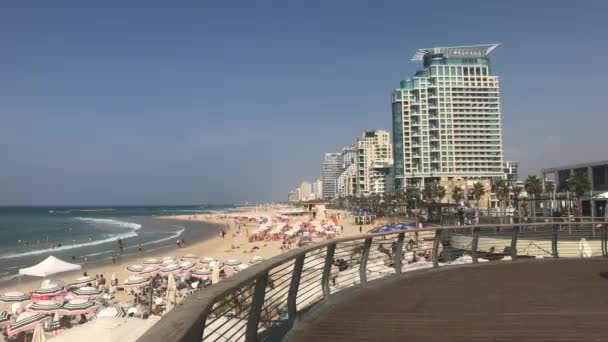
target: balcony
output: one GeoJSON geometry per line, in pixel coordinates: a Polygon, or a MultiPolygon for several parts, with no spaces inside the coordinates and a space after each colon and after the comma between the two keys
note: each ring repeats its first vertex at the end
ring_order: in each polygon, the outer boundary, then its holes
{"type": "Polygon", "coordinates": [[[596,232],[595,226],[606,227],[606,222],[589,220],[565,223],[560,220],[527,224],[499,224],[503,218],[481,217],[489,221],[479,226],[449,226],[387,232],[332,239],[296,249],[255,265],[212,286],[191,295],[154,325],[139,341],[146,342],[189,341],[388,341],[482,341],[493,340],[516,341],[596,341],[606,336],[605,319],[606,262],[608,237],[601,231],[596,232]],[[412,262],[408,259],[412,254],[429,256],[427,261],[412,262]],[[578,248],[582,236],[587,239],[585,247],[578,248]],[[339,269],[335,264],[338,258],[346,260],[339,269]],[[444,244],[452,246],[450,250],[443,249],[444,244]]]}

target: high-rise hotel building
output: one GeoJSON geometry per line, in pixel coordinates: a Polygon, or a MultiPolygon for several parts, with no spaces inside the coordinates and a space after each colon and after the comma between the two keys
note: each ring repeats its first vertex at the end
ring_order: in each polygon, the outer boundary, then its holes
{"type": "Polygon", "coordinates": [[[489,54],[499,45],[487,45],[452,47],[440,47],[420,49],[411,60],[423,62],[423,68],[415,73],[413,77],[400,83],[400,87],[393,92],[392,101],[394,173],[395,189],[403,189],[407,186],[423,186],[425,182],[438,179],[447,180],[458,178],[472,179],[503,178],[503,148],[499,88],[498,77],[491,74],[489,54]]]}

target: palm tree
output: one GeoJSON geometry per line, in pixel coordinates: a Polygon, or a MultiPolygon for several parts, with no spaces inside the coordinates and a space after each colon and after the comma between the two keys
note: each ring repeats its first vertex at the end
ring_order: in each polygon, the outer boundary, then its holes
{"type": "Polygon", "coordinates": [[[536,217],[536,204],[534,200],[537,194],[543,193],[542,192],[542,184],[541,180],[534,175],[529,175],[525,183],[524,187],[532,199],[532,215],[536,217]]]}
{"type": "Polygon", "coordinates": [[[485,188],[483,184],[479,182],[478,182],[473,185],[473,187],[472,192],[474,197],[477,202],[477,206],[478,210],[480,206],[480,200],[483,195],[485,195],[485,188]]]}
{"type": "Polygon", "coordinates": [[[457,203],[462,199],[464,198],[464,191],[459,187],[457,186],[452,189],[451,198],[457,203]]]}
{"type": "Polygon", "coordinates": [[[577,215],[581,217],[582,203],[582,197],[584,193],[591,190],[591,185],[587,175],[583,174],[577,174],[568,179],[568,184],[570,191],[574,192],[576,196],[577,200],[577,215]]]}
{"type": "Polygon", "coordinates": [[[432,203],[439,202],[445,197],[446,193],[446,191],[444,187],[440,185],[436,185],[435,183],[426,183],[422,191],[422,195],[424,199],[425,199],[432,203]]]}
{"type": "Polygon", "coordinates": [[[446,195],[447,193],[446,189],[442,185],[438,185],[436,189],[436,193],[435,193],[437,197],[439,203],[440,202],[441,202],[446,195]]]}
{"type": "Polygon", "coordinates": [[[495,187],[495,194],[500,197],[501,215],[501,216],[505,216],[505,212],[504,203],[508,198],[510,192],[508,184],[504,179],[500,179],[496,182],[495,187]]]}

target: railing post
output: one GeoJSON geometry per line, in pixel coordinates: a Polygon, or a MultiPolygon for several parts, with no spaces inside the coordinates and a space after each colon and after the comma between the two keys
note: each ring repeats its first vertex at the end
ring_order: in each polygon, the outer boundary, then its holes
{"type": "Polygon", "coordinates": [[[602,254],[604,257],[608,256],[608,226],[605,224],[600,225],[602,226],[602,254]]]}
{"type": "Polygon", "coordinates": [[[471,245],[471,252],[472,262],[475,264],[479,263],[478,262],[478,250],[477,252],[478,246],[479,234],[480,228],[476,227],[474,228],[473,229],[473,237],[471,245]]]}
{"type": "Polygon", "coordinates": [[[372,237],[369,237],[365,239],[360,266],[359,272],[360,274],[360,281],[363,286],[367,283],[367,276],[366,269],[370,250],[372,241],[372,237]]]}
{"type": "Polygon", "coordinates": [[[322,288],[324,299],[328,299],[331,293],[329,284],[329,280],[331,269],[333,264],[333,260],[336,247],[336,243],[332,243],[327,246],[326,256],[325,261],[322,277],[322,288]]]}
{"type": "Polygon", "coordinates": [[[288,294],[287,302],[288,308],[288,326],[290,330],[295,322],[297,314],[297,308],[296,304],[297,300],[297,296],[303,267],[305,258],[305,253],[296,258],[293,268],[292,277],[288,294]]]}
{"type": "Polygon", "coordinates": [[[511,244],[510,249],[511,247],[511,255],[512,261],[515,261],[517,258],[517,245],[518,235],[520,230],[520,226],[513,226],[513,228],[511,244]]]}
{"type": "Polygon", "coordinates": [[[402,272],[401,262],[402,262],[403,245],[405,233],[399,233],[398,238],[396,246],[394,253],[394,260],[393,260],[396,273],[397,274],[401,274],[402,272]]]}
{"type": "Polygon", "coordinates": [[[258,342],[258,327],[266,292],[266,288],[268,281],[268,272],[266,272],[256,279],[255,283],[254,292],[250,309],[246,332],[246,342],[258,342]]]}
{"type": "Polygon", "coordinates": [[[433,253],[432,257],[433,267],[437,268],[438,267],[439,247],[440,243],[441,245],[441,237],[442,229],[438,229],[435,231],[435,235],[433,249],[433,253]]]}
{"type": "Polygon", "coordinates": [[[552,253],[554,258],[559,258],[558,251],[558,245],[559,229],[559,225],[555,224],[553,224],[552,229],[552,253]]]}

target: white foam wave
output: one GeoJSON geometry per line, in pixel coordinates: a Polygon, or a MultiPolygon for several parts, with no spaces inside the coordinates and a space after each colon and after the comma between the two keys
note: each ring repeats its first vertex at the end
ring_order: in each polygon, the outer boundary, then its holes
{"type": "Polygon", "coordinates": [[[85,243],[70,245],[63,245],[60,247],[29,251],[27,252],[10,254],[4,255],[0,255],[0,259],[9,259],[32,255],[36,255],[59,251],[63,251],[78,248],[90,246],[99,245],[104,243],[113,242],[120,238],[121,239],[125,239],[135,237],[139,235],[135,232],[128,232],[130,233],[121,234],[113,236],[113,237],[100,240],[93,241],[85,243]]]}
{"type": "Polygon", "coordinates": [[[127,228],[136,230],[141,229],[142,225],[137,223],[117,220],[113,219],[96,218],[78,217],[74,218],[74,219],[82,221],[98,223],[100,223],[117,226],[124,228],[127,228]]]}
{"type": "MultiPolygon", "coordinates": [[[[158,243],[177,238],[178,237],[185,231],[185,228],[180,226],[173,226],[181,229],[177,231],[176,231],[172,234],[171,235],[164,238],[140,244],[142,245],[140,246],[144,246],[158,243]]],[[[104,251],[95,253],[87,254],[87,256],[96,256],[111,253],[116,251],[114,250],[107,250],[109,251],[104,251]]],[[[126,248],[127,250],[132,249],[138,248],[139,244],[138,246],[134,246],[129,248],[126,248]]]]}

